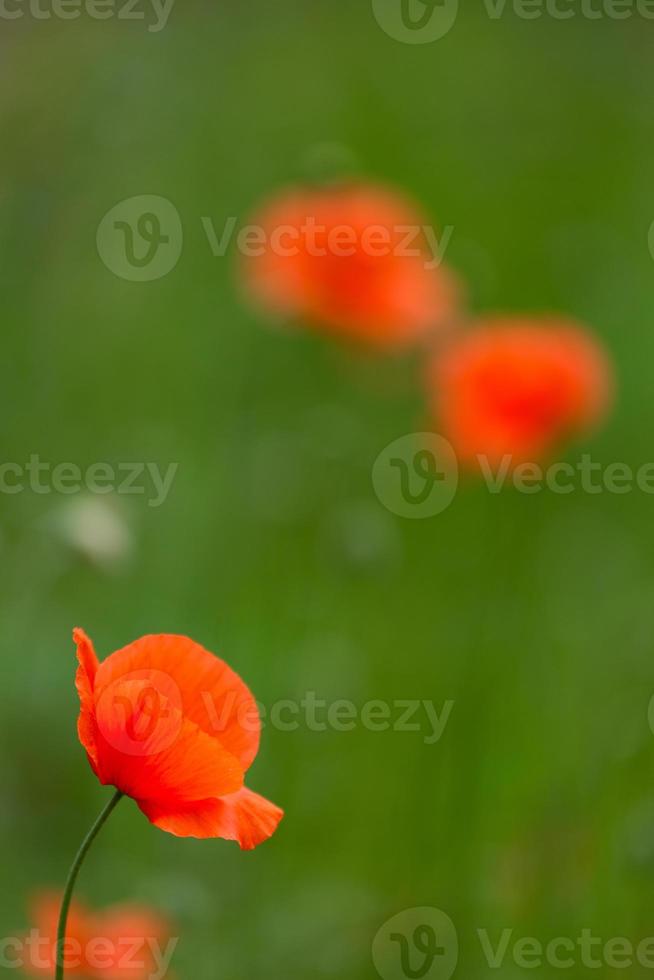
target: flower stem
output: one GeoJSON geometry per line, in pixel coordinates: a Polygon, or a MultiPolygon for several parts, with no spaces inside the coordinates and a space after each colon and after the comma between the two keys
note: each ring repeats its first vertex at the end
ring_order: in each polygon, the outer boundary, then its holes
{"type": "Polygon", "coordinates": [[[86,856],[94,840],[123,795],[122,791],[117,791],[105,807],[88,833],[81,846],[70,869],[64,892],[58,925],[56,955],[56,965],[55,980],[64,980],[64,958],[67,920],[74,888],[79,872],[86,856]]]}

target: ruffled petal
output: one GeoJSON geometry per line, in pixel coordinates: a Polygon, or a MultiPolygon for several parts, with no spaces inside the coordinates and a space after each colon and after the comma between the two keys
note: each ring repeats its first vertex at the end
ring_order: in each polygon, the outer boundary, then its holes
{"type": "Polygon", "coordinates": [[[96,696],[108,686],[124,676],[143,669],[153,669],[166,675],[179,691],[183,714],[207,735],[220,741],[229,752],[238,758],[243,769],[249,768],[258,751],[261,726],[256,702],[246,685],[228,665],[198,644],[186,637],[168,634],[145,636],[114,653],[100,665],[96,680],[96,696]]]}
{"type": "Polygon", "coordinates": [[[77,647],[77,656],[79,664],[76,675],[76,686],[80,701],[80,711],[77,728],[80,741],[86,751],[92,768],[98,774],[98,759],[95,722],[94,715],[94,685],[99,663],[92,642],[82,629],[76,628],[73,632],[73,639],[77,647]]]}
{"type": "Polygon", "coordinates": [[[141,810],[155,826],[175,836],[201,838],[220,838],[236,841],[243,850],[251,850],[273,835],[284,814],[281,809],[259,795],[244,787],[239,791],[218,799],[206,799],[190,806],[168,809],[139,802],[141,810]]]}
{"type": "Polygon", "coordinates": [[[183,715],[175,699],[176,689],[170,686],[169,678],[154,671],[143,670],[132,673],[128,679],[115,681],[96,697],[97,752],[102,782],[115,786],[127,795],[140,801],[152,801],[164,806],[175,806],[239,790],[243,783],[243,772],[240,762],[216,739],[209,736],[183,715]]]}

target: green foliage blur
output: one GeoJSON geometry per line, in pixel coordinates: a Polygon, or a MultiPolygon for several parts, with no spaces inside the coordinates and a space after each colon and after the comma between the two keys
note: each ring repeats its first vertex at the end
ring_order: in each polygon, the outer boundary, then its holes
{"type": "MultiPolygon", "coordinates": [[[[487,977],[476,930],[574,939],[586,925],[603,938],[654,935],[654,741],[647,715],[654,684],[654,499],[644,494],[492,494],[468,480],[447,512],[430,520],[406,521],[384,510],[371,488],[371,465],[387,443],[426,424],[419,357],[372,358],[308,333],[272,329],[239,292],[236,252],[213,256],[200,218],[245,222],[254,206],[281,185],[307,177],[317,159],[342,152],[359,174],[405,188],[438,225],[455,227],[446,258],[467,280],[473,310],[563,311],[591,325],[615,357],[619,399],[603,431],[566,454],[637,466],[653,460],[654,267],[647,236],[654,217],[651,21],[488,17],[481,5],[465,4],[450,35],[431,45],[401,44],[380,30],[369,4],[332,0],[178,1],[164,30],[153,34],[139,21],[1,21],[0,34],[1,461],[151,461],[180,464],[170,496],[159,509],[134,495],[115,501],[134,545],[122,563],[99,564],[57,530],[73,496],[0,493],[1,836],[0,934],[27,927],[26,898],[36,885],[60,886],[82,836],[106,800],[77,741],[72,626],[84,626],[102,656],[146,632],[184,632],[226,658],[266,705],[312,693],[327,700],[417,699],[455,703],[441,740],[429,745],[419,732],[279,730],[267,724],[249,784],[287,810],[278,834],[254,853],[242,854],[233,843],[180,841],[153,829],[130,801],[116,812],[84,869],[79,893],[97,906],[137,897],[173,914],[182,938],[173,964],[179,977],[370,980],[372,938],[388,917],[411,906],[438,906],[455,922],[461,946],[458,977],[487,977]],[[175,203],[184,224],[184,252],[172,273],[151,283],[124,282],[101,264],[94,239],[101,217],[119,201],[140,194],[159,194],[175,203]]],[[[524,973],[508,960],[503,977],[524,973]]],[[[533,974],[558,976],[548,965],[533,974]]]]}

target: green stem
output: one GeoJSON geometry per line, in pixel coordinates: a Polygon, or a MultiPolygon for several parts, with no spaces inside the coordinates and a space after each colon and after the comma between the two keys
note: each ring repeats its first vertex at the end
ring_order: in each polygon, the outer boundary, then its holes
{"type": "Polygon", "coordinates": [[[58,926],[56,954],[56,967],[55,980],[64,980],[64,958],[67,920],[74,888],[79,872],[86,856],[94,840],[123,795],[121,791],[117,791],[105,807],[88,833],[81,846],[70,869],[64,892],[58,926]]]}

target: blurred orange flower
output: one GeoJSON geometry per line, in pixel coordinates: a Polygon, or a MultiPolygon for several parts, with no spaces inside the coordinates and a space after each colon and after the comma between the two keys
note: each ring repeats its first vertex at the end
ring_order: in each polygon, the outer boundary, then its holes
{"type": "Polygon", "coordinates": [[[568,321],[544,318],[490,317],[473,324],[474,330],[458,338],[434,356],[429,368],[428,382],[432,407],[441,433],[449,439],[463,465],[475,465],[480,455],[496,466],[508,455],[512,463],[537,462],[548,455],[562,439],[584,431],[598,422],[606,411],[611,399],[613,379],[610,361],[598,342],[582,328],[568,321]]]}
{"type": "Polygon", "coordinates": [[[146,636],[126,646],[99,663],[91,641],[81,629],[73,631],[78,654],[77,687],[81,703],[78,732],[92,768],[102,785],[111,785],[135,800],[148,819],[158,828],[181,837],[219,837],[237,841],[242,848],[251,849],[272,835],[284,814],[281,809],[243,786],[244,776],[258,752],[261,725],[255,700],[243,681],[225,663],[187,637],[166,634],[146,636]]]}
{"type": "MultiPolygon", "coordinates": [[[[93,912],[79,902],[74,902],[70,907],[63,958],[66,972],[71,975],[81,975],[92,980],[144,980],[153,976],[156,968],[161,968],[163,947],[174,948],[174,941],[170,943],[171,925],[163,916],[145,906],[135,905],[117,905],[102,912],[93,912]]],[[[57,923],[62,897],[59,893],[41,892],[34,895],[30,903],[30,914],[34,929],[23,941],[21,960],[23,971],[33,976],[53,976],[55,970],[57,923]]]]}
{"type": "Polygon", "coordinates": [[[262,239],[244,260],[243,275],[248,290],[269,312],[291,319],[300,320],[336,335],[379,348],[399,348],[409,346],[456,315],[458,291],[454,275],[441,264],[443,244],[411,203],[393,190],[371,184],[357,183],[318,188],[294,187],[278,194],[252,220],[262,239]]]}

